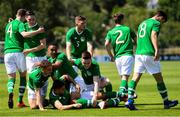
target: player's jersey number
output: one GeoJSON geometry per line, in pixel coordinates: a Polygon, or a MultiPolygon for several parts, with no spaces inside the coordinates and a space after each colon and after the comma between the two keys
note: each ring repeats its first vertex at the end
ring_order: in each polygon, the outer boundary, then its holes
{"type": "Polygon", "coordinates": [[[120,44],[124,43],[124,40],[121,40],[122,34],[123,34],[121,30],[117,30],[115,33],[115,34],[118,33],[117,39],[116,40],[116,44],[120,44]]]}
{"type": "Polygon", "coordinates": [[[9,33],[10,39],[12,36],[12,24],[10,24],[8,28],[6,33],[9,33]]]}
{"type": "Polygon", "coordinates": [[[139,37],[142,38],[145,36],[146,32],[146,23],[145,22],[141,24],[139,33],[139,37]]]}

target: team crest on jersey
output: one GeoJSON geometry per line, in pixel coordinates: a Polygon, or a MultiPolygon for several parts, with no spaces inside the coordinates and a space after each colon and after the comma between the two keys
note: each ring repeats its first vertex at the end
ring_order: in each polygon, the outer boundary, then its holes
{"type": "Polygon", "coordinates": [[[80,39],[81,41],[85,41],[85,37],[81,37],[80,39]]]}
{"type": "Polygon", "coordinates": [[[92,75],[90,71],[87,71],[87,75],[90,76],[92,75]]]}

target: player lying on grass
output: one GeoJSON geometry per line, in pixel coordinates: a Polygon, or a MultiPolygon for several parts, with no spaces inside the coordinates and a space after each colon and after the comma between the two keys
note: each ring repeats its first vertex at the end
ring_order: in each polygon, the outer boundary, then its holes
{"type": "Polygon", "coordinates": [[[83,78],[82,78],[79,76],[78,75],[74,70],[71,63],[69,61],[66,55],[64,54],[66,53],[60,52],[58,54],[57,50],[58,52],[58,47],[57,43],[52,43],[48,45],[48,58],[49,56],[48,60],[52,63],[53,70],[53,74],[54,78],[59,78],[63,75],[68,75],[72,78],[73,78],[75,82],[80,86],[79,91],[75,90],[77,89],[77,84],[76,87],[72,84],[70,87],[70,93],[79,94],[83,91],[86,90],[86,86],[84,82],[83,78]]]}
{"type": "Polygon", "coordinates": [[[38,108],[42,111],[45,110],[43,106],[43,102],[45,101],[45,97],[47,92],[47,87],[46,89],[47,82],[46,82],[51,74],[52,72],[52,65],[49,61],[45,60],[44,60],[40,62],[39,62],[37,66],[39,66],[35,68],[29,73],[28,90],[28,101],[31,109],[35,109],[38,108]]]}
{"type": "Polygon", "coordinates": [[[92,58],[90,52],[86,51],[82,53],[82,57],[78,59],[74,60],[72,60],[72,63],[80,69],[81,73],[86,85],[87,89],[87,91],[92,91],[94,92],[93,97],[94,101],[95,100],[97,99],[95,98],[99,90],[103,90],[104,87],[106,90],[106,92],[112,92],[112,86],[108,78],[104,77],[101,76],[100,71],[99,64],[93,59],[92,58]]]}
{"type": "Polygon", "coordinates": [[[55,80],[53,83],[53,85],[50,92],[49,96],[50,102],[54,107],[55,108],[59,109],[60,110],[65,110],[73,108],[86,108],[93,107],[91,108],[98,107],[98,106],[102,109],[106,108],[104,107],[109,107],[118,106],[119,102],[120,102],[119,98],[109,99],[107,101],[103,101],[99,102],[94,101],[81,98],[74,101],[71,100],[71,96],[69,92],[66,90],[64,82],[60,80],[55,80]]]}

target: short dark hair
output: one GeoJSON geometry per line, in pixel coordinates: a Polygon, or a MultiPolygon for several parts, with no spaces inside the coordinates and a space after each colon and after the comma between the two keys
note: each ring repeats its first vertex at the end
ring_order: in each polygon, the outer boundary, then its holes
{"type": "Polygon", "coordinates": [[[53,41],[49,43],[48,46],[48,47],[52,45],[57,47],[58,49],[59,47],[58,42],[57,41],[53,41]]]}
{"type": "Polygon", "coordinates": [[[54,80],[52,87],[52,89],[57,89],[63,87],[65,85],[64,81],[60,80],[54,80]]]}
{"type": "Polygon", "coordinates": [[[32,11],[28,10],[27,12],[26,10],[26,16],[34,15],[36,14],[32,11]]]}
{"type": "Polygon", "coordinates": [[[113,17],[115,23],[117,24],[121,23],[124,18],[124,14],[120,13],[116,14],[114,14],[113,17]]]}
{"type": "Polygon", "coordinates": [[[26,15],[26,10],[24,9],[18,9],[17,11],[17,15],[22,17],[26,15]]]}
{"type": "Polygon", "coordinates": [[[41,68],[45,68],[52,65],[52,63],[47,60],[44,60],[40,62],[40,66],[41,68]]]}
{"type": "Polygon", "coordinates": [[[75,21],[79,20],[84,21],[86,20],[86,17],[80,15],[75,17],[75,21]]]}
{"type": "Polygon", "coordinates": [[[91,59],[91,55],[90,52],[86,51],[85,50],[82,54],[82,58],[85,59],[91,59]]]}
{"type": "Polygon", "coordinates": [[[167,14],[163,11],[157,11],[156,14],[158,16],[162,16],[166,23],[167,19],[167,14]]]}

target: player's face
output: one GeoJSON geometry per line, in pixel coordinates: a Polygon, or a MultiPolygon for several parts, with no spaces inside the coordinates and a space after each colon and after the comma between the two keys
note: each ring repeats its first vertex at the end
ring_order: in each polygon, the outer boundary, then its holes
{"type": "Polygon", "coordinates": [[[165,23],[165,19],[161,16],[160,15],[157,19],[161,24],[165,23]]]}
{"type": "Polygon", "coordinates": [[[92,61],[91,59],[83,59],[82,57],[82,64],[86,70],[87,69],[90,68],[92,61]]]}
{"type": "Polygon", "coordinates": [[[28,15],[30,16],[26,16],[26,19],[29,25],[32,26],[36,24],[36,19],[34,15],[28,15]]]}
{"type": "Polygon", "coordinates": [[[63,95],[65,90],[65,85],[60,88],[57,88],[55,91],[56,94],[59,95],[63,95]]]}
{"type": "Polygon", "coordinates": [[[84,20],[77,20],[76,22],[76,26],[79,28],[77,29],[84,30],[86,26],[86,21],[84,20]]]}
{"type": "Polygon", "coordinates": [[[54,57],[57,53],[58,48],[56,46],[52,45],[51,44],[48,48],[48,55],[52,57],[54,57]]]}

